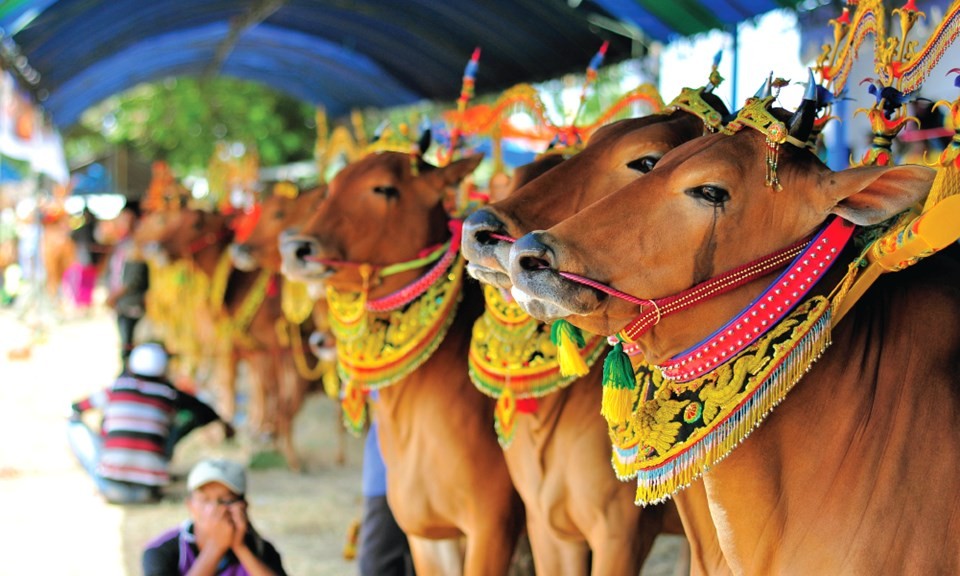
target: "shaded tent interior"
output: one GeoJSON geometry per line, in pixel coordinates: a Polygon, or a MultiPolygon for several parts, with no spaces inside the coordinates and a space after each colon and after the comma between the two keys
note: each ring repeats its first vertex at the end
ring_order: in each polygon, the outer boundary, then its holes
{"type": "Polygon", "coordinates": [[[77,196],[85,196],[103,194],[119,194],[130,200],[140,198],[148,187],[151,179],[151,164],[141,158],[133,151],[125,147],[116,147],[106,155],[91,160],[74,168],[71,172],[72,187],[71,194],[77,196]]]}

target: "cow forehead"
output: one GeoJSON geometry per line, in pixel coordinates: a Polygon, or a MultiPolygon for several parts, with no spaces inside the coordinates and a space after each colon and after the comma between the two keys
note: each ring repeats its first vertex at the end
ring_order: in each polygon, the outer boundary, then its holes
{"type": "Polygon", "coordinates": [[[643,154],[666,153],[696,135],[685,122],[689,119],[682,116],[658,114],[645,117],[619,121],[601,128],[594,136],[583,151],[568,159],[546,174],[553,178],[536,179],[532,181],[530,186],[521,187],[518,191],[535,190],[538,185],[551,186],[555,184],[554,180],[566,180],[574,173],[580,178],[590,174],[601,176],[615,163],[633,160],[643,154]]]}
{"type": "Polygon", "coordinates": [[[601,146],[605,144],[609,144],[611,140],[615,140],[623,137],[633,131],[648,127],[654,126],[668,122],[672,117],[667,114],[652,114],[647,116],[626,119],[610,123],[598,129],[590,138],[587,144],[587,148],[601,146]]]}
{"type": "Polygon", "coordinates": [[[335,176],[330,185],[331,194],[337,194],[340,189],[349,187],[372,177],[388,177],[399,178],[403,176],[405,167],[409,167],[412,157],[408,154],[393,152],[378,152],[369,154],[361,159],[347,166],[335,176]]]}

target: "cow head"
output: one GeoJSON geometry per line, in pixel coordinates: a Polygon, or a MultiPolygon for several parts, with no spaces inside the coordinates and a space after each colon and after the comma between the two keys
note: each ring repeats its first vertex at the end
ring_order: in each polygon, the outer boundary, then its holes
{"type": "MultiPolygon", "coordinates": [[[[717,275],[799,241],[818,229],[832,213],[860,225],[876,224],[917,203],[930,189],[934,171],[920,166],[854,168],[834,173],[811,152],[788,144],[781,145],[775,157],[780,188],[768,185],[768,139],[758,130],[744,129],[731,135],[719,134],[692,140],[667,153],[649,173],[548,230],[531,233],[516,241],[511,251],[509,268],[515,297],[531,315],[546,321],[562,317],[589,331],[609,335],[616,333],[638,314],[638,306],[559,276],[560,270],[585,276],[642,299],[655,299],[675,294],[717,275]]],[[[770,280],[760,279],[661,321],[638,342],[648,361],[657,362],[704,338],[759,294],[770,280]]],[[[789,122],[786,111],[774,112],[784,126],[789,122]]]]}
{"type": "Polygon", "coordinates": [[[250,271],[260,268],[276,272],[281,270],[280,236],[284,231],[297,229],[310,218],[325,195],[326,185],[299,192],[292,188],[293,193],[274,193],[262,202],[256,212],[256,219],[241,238],[240,230],[230,248],[234,264],[240,270],[250,271]]]}
{"type": "Polygon", "coordinates": [[[160,249],[160,240],[166,233],[166,229],[174,224],[177,212],[163,211],[149,212],[141,218],[133,234],[133,242],[143,256],[162,265],[167,255],[160,249]]]}
{"type": "MultiPolygon", "coordinates": [[[[650,171],[663,155],[680,144],[704,134],[704,120],[688,111],[678,110],[670,114],[659,114],[619,121],[600,128],[591,138],[583,151],[516,189],[509,198],[480,209],[473,213],[464,223],[463,253],[468,262],[468,272],[477,279],[504,288],[510,287],[507,265],[511,243],[497,237],[517,238],[533,230],[549,228],[603,197],[650,171]]],[[[717,97],[706,93],[703,97],[724,115],[727,111],[717,97]]]]}
{"type": "MultiPolygon", "coordinates": [[[[427,164],[414,155],[396,152],[372,153],[343,169],[330,183],[327,197],[297,235],[283,237],[281,248],[284,273],[293,279],[308,282],[325,282],[342,290],[360,290],[362,281],[357,271],[359,263],[376,267],[415,259],[424,248],[444,241],[449,237],[448,218],[443,207],[443,199],[453,194],[457,185],[478,166],[482,156],[467,157],[440,168],[427,164]]],[[[416,276],[416,270],[390,276],[381,286],[381,291],[399,287],[416,276]]]]}
{"type": "Polygon", "coordinates": [[[168,255],[171,260],[187,259],[192,258],[201,252],[216,247],[216,253],[230,242],[232,233],[230,229],[231,216],[218,213],[208,212],[193,208],[185,208],[173,213],[170,221],[158,239],[159,248],[168,255]]]}

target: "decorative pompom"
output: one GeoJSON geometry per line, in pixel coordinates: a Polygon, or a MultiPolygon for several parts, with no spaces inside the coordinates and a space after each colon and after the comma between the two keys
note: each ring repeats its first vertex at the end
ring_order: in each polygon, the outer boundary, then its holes
{"type": "Polygon", "coordinates": [[[601,409],[601,413],[610,424],[618,424],[626,421],[630,418],[633,408],[636,381],[634,373],[629,357],[623,350],[622,343],[617,342],[604,361],[603,380],[603,393],[601,409]]]}
{"type": "Polygon", "coordinates": [[[558,359],[561,375],[566,376],[584,376],[589,372],[589,368],[580,353],[580,349],[585,346],[585,340],[580,330],[568,322],[562,319],[554,322],[551,327],[551,341],[558,347],[558,359]]]}

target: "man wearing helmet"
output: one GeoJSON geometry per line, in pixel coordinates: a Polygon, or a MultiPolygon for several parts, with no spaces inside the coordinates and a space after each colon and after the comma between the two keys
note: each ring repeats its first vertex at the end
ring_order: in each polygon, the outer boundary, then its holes
{"type": "MultiPolygon", "coordinates": [[[[130,354],[127,370],[108,388],[74,403],[68,437],[71,447],[81,464],[93,478],[104,497],[112,503],[137,503],[155,501],[161,496],[161,489],[170,482],[168,467],[175,443],[193,429],[221,419],[212,408],[195,397],[174,387],[167,378],[168,355],[161,344],[147,343],[135,347],[130,354]],[[99,432],[94,431],[82,421],[81,414],[88,409],[98,409],[103,416],[99,432]]],[[[233,436],[233,428],[224,421],[226,437],[233,436]]]]}

